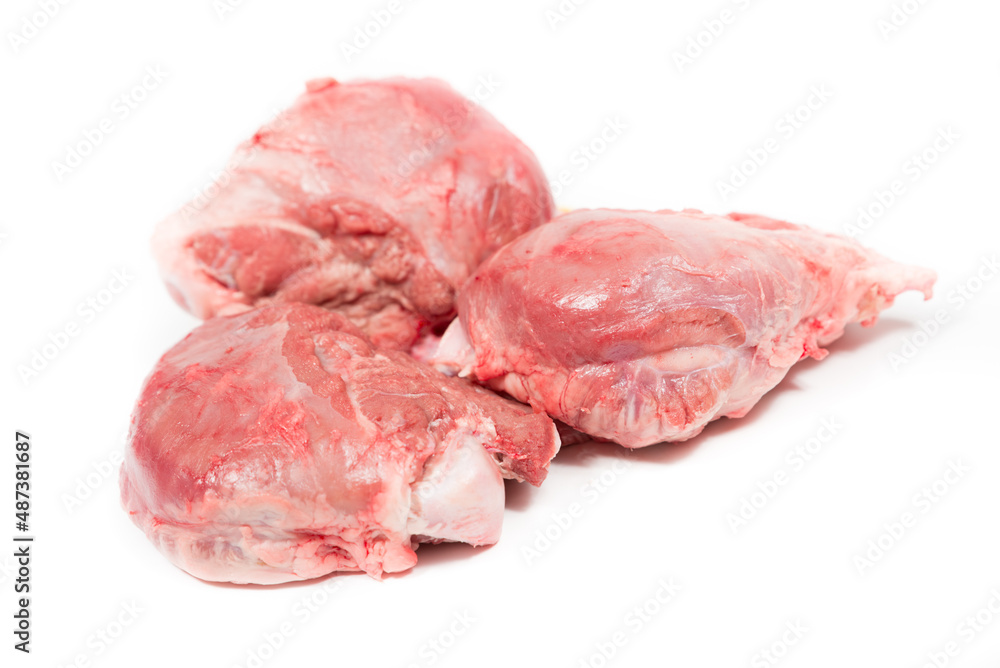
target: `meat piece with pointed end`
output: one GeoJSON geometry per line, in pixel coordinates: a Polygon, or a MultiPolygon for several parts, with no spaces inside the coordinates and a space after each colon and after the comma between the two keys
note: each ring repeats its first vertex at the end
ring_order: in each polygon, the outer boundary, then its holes
{"type": "Polygon", "coordinates": [[[692,438],[717,416],[741,417],[803,357],[824,358],[824,346],[840,336],[849,322],[871,325],[900,292],[918,289],[929,299],[936,274],[930,270],[898,264],[844,237],[758,216],[734,214],[724,217],[699,212],[584,210],[566,214],[508,244],[480,267],[458,296],[459,317],[443,335],[433,361],[546,411],[549,415],[589,435],[633,447],[692,438]]]}

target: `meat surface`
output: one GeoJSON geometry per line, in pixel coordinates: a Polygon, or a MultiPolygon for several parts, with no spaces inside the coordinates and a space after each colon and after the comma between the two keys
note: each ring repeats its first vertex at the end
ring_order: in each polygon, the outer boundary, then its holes
{"type": "Polygon", "coordinates": [[[424,331],[453,317],[455,291],[486,256],[526,231],[551,219],[552,201],[545,176],[531,151],[490,115],[439,80],[393,79],[339,83],[332,79],[312,81],[293,106],[239,147],[219,183],[158,225],[153,244],[162,275],[174,300],[200,318],[240,312],[254,305],[293,301],[315,304],[340,311],[362,328],[377,345],[405,349],[424,331]]]}
{"type": "Polygon", "coordinates": [[[446,330],[436,354],[436,363],[504,391],[587,434],[631,447],[692,438],[717,416],[741,417],[802,358],[825,358],[823,346],[842,335],[846,324],[857,321],[870,326],[899,293],[914,288],[929,298],[936,275],[930,270],[897,264],[846,238],[763,217],[739,214],[722,217],[691,210],[650,212],[586,209],[566,214],[510,243],[482,265],[458,295],[459,318],[446,330]]]}
{"type": "Polygon", "coordinates": [[[500,535],[504,498],[503,476],[540,484],[560,443],[551,419],[461,379],[447,377],[401,352],[376,350],[344,316],[310,305],[278,304],[234,316],[211,319],[166,353],[147,379],[135,409],[121,477],[122,503],[134,522],[175,565],[204,580],[268,584],[319,577],[334,571],[362,570],[375,577],[412,568],[416,560],[415,548],[422,542],[462,541],[477,545],[494,544],[500,535]]]}

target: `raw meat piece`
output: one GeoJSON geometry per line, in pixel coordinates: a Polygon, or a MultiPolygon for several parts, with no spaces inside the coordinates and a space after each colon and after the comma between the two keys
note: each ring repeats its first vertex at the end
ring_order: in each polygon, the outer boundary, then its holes
{"type": "Polygon", "coordinates": [[[162,275],[174,300],[200,318],[234,313],[265,303],[296,301],[321,305],[347,314],[377,345],[406,349],[429,327],[447,322],[454,314],[454,293],[484,258],[508,241],[551,218],[552,202],[546,179],[532,152],[489,114],[438,80],[398,78],[341,84],[332,79],[312,81],[292,107],[238,148],[215,198],[198,197],[159,225],[153,244],[162,275]]]}
{"type": "Polygon", "coordinates": [[[489,384],[592,436],[634,447],[691,438],[718,416],[741,417],[803,357],[824,358],[824,346],[841,335],[847,323],[858,321],[867,326],[904,290],[921,290],[928,299],[936,276],[932,271],[894,263],[846,238],[763,217],[739,214],[722,217],[699,212],[588,210],[568,213],[508,244],[480,267],[458,296],[459,317],[443,335],[434,362],[489,384]]]}
{"type": "Polygon", "coordinates": [[[461,379],[449,378],[400,352],[376,350],[344,316],[309,305],[285,304],[209,320],[163,356],[147,380],[135,410],[121,480],[122,502],[133,520],[174,564],[204,580],[267,584],[312,578],[340,570],[362,570],[375,577],[413,567],[419,542],[462,541],[477,545],[492,544],[499,538],[504,502],[503,476],[540,483],[559,444],[552,420],[461,379]]]}

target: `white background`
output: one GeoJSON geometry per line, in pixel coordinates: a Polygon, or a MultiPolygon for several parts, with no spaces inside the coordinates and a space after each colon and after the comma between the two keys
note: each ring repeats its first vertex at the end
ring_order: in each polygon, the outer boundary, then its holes
{"type": "Polygon", "coordinates": [[[0,611],[3,665],[174,666],[242,666],[283,623],[292,632],[261,665],[580,666],[769,666],[759,651],[781,642],[787,623],[805,628],[779,666],[921,666],[953,640],[958,653],[947,664],[966,668],[1000,666],[1000,614],[971,634],[964,621],[991,603],[1000,612],[1000,451],[996,430],[998,281],[985,263],[1000,247],[995,198],[1000,127],[998,4],[987,0],[904,2],[913,14],[887,36],[878,24],[893,14],[892,0],[655,2],[590,0],[553,26],[545,14],[559,2],[407,0],[385,29],[348,62],[341,47],[387,3],[248,0],[221,15],[213,0],[149,3],[104,0],[69,2],[17,49],[11,40],[40,9],[31,0],[7,0],[2,11],[0,261],[3,289],[0,611]],[[157,276],[148,241],[154,224],[209,184],[236,144],[294,99],[311,77],[355,78],[394,75],[438,76],[470,96],[483,76],[500,84],[483,104],[536,152],[550,178],[568,169],[572,181],[557,197],[562,207],[683,208],[753,211],[840,232],[898,178],[906,189],[860,238],[893,259],[934,267],[941,276],[932,302],[907,293],[870,331],[854,325],[823,362],[804,361],[743,420],[721,420],[692,442],[647,448],[617,466],[616,448],[566,449],[541,489],[511,488],[502,542],[487,550],[458,545],[421,548],[415,569],[380,583],[360,574],[278,588],[207,585],[172,567],[132,525],[118,504],[117,471],[107,474],[143,379],[159,356],[197,323],[170,301],[157,276]],[[11,649],[14,429],[33,436],[33,651],[29,657],[11,649]],[[726,517],[781,469],[790,479],[735,533],[726,517]],[[770,137],[778,150],[725,201],[717,186],[770,137]],[[113,129],[61,182],[52,166],[107,117],[113,129]],[[907,511],[917,521],[871,567],[861,568],[854,559],[907,511]],[[37,375],[24,380],[17,369],[73,322],[81,329],[37,375]],[[948,127],[959,137],[914,181],[905,165],[948,127]],[[584,512],[532,562],[524,551],[575,502],[584,512]],[[798,472],[785,455],[819,434],[823,419],[843,425],[798,472]],[[123,120],[114,100],[142,83],[147,66],[166,75],[123,120]],[[832,95],[791,135],[777,125],[823,85],[832,95]],[[584,165],[577,148],[598,136],[609,118],[627,126],[602,154],[584,165]],[[949,468],[949,460],[969,469],[932,504],[913,500],[949,468]],[[123,270],[132,278],[93,318],[82,307],[123,270]],[[673,579],[681,590],[668,604],[655,603],[659,579],[673,579]],[[680,68],[676,59],[705,28],[702,53],[680,68]],[[917,332],[940,311],[947,320],[931,337],[917,332]],[[475,620],[454,639],[448,628],[464,612],[475,620]],[[596,495],[581,489],[601,477],[612,484],[596,495]],[[654,613],[641,623],[629,611],[646,603],[654,613]],[[119,632],[117,618],[130,623],[107,645],[96,634],[119,632]],[[306,621],[300,599],[321,601],[306,621]],[[425,644],[437,638],[451,647],[439,654],[425,644]],[[616,632],[625,643],[603,659],[616,632]],[[729,25],[711,24],[727,8],[729,25]],[[142,608],[134,622],[124,605],[142,608]]]}

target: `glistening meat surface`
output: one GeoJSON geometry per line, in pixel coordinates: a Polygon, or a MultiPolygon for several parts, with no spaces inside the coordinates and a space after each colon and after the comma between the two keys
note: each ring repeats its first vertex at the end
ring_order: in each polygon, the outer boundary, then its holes
{"type": "Polygon", "coordinates": [[[295,104],[238,148],[218,183],[160,224],[154,238],[154,252],[173,299],[200,318],[236,313],[266,303],[296,301],[321,305],[347,314],[377,345],[407,349],[421,332],[454,316],[454,293],[484,258],[505,243],[552,217],[552,202],[545,177],[532,152],[483,109],[460,96],[442,81],[398,79],[339,83],[331,79],[312,81],[295,104]]]}
{"type": "Polygon", "coordinates": [[[335,571],[363,570],[373,576],[406,570],[416,563],[415,549],[420,542],[463,541],[475,545],[494,544],[500,535],[504,498],[503,476],[540,483],[559,444],[551,419],[461,379],[449,378],[401,353],[375,349],[344,316],[309,305],[274,305],[243,314],[209,320],[164,355],[147,380],[136,407],[121,477],[122,502],[132,519],[173,563],[201,579],[266,584],[313,578],[335,571]]]}
{"type": "Polygon", "coordinates": [[[936,276],[931,270],[897,264],[847,238],[763,217],[734,214],[724,218],[699,212],[586,210],[566,214],[507,245],[481,266],[459,294],[459,317],[443,336],[435,361],[531,404],[587,434],[631,447],[691,438],[715,417],[742,417],[802,357],[824,358],[823,346],[842,335],[846,324],[857,321],[868,326],[904,290],[921,290],[928,299],[936,276]]]}

